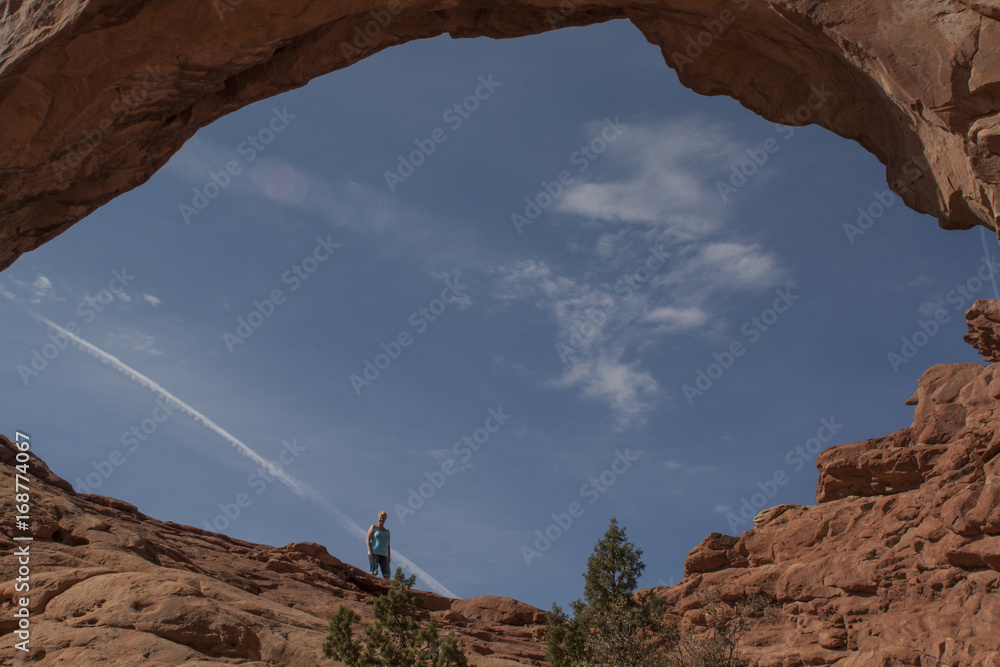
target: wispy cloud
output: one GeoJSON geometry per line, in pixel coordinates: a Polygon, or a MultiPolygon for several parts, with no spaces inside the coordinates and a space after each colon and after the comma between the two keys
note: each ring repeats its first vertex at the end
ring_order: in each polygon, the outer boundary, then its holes
{"type": "Polygon", "coordinates": [[[675,299],[697,306],[707,306],[712,297],[721,293],[747,292],[754,293],[762,292],[788,279],[788,272],[779,266],[777,258],[759,244],[749,244],[737,241],[713,241],[688,246],[678,252],[678,261],[674,269],[656,276],[653,280],[653,287],[669,290],[675,299]]]}
{"type": "Polygon", "coordinates": [[[267,157],[256,163],[251,170],[251,181],[256,192],[277,203],[288,206],[296,205],[305,199],[309,189],[306,176],[303,172],[281,158],[275,157],[267,157]]]}
{"type": "MultiPolygon", "coordinates": [[[[53,301],[65,303],[67,300],[66,295],[72,291],[66,284],[60,281],[54,281],[47,275],[28,269],[36,276],[31,279],[22,279],[10,275],[11,282],[0,286],[0,297],[18,304],[39,304],[45,301],[53,301]]],[[[7,271],[15,271],[14,268],[7,271]]]]}
{"type": "Polygon", "coordinates": [[[0,296],[1,296],[10,301],[17,303],[21,303],[24,301],[12,292],[8,290],[2,285],[0,285],[0,296]]]}
{"type": "Polygon", "coordinates": [[[52,290],[52,283],[50,279],[43,275],[39,275],[31,285],[35,288],[36,295],[41,296],[47,295],[52,290]]]}
{"type": "Polygon", "coordinates": [[[154,336],[134,330],[107,334],[107,339],[110,344],[121,349],[154,355],[162,355],[162,351],[156,346],[156,340],[154,336]]]}
{"type": "Polygon", "coordinates": [[[623,223],[640,223],[654,231],[659,240],[687,240],[701,238],[721,228],[725,207],[706,175],[718,170],[720,163],[727,163],[736,158],[743,146],[729,136],[727,128],[695,118],[685,118],[645,124],[634,124],[614,143],[609,145],[602,162],[612,164],[611,170],[622,174],[615,179],[585,181],[574,184],[558,205],[559,211],[606,222],[623,223]]]}
{"type": "Polygon", "coordinates": [[[700,327],[706,323],[710,316],[708,312],[699,307],[681,307],[669,305],[655,308],[645,314],[645,321],[658,324],[667,328],[671,331],[694,329],[700,327]]]}
{"type": "Polygon", "coordinates": [[[641,424],[646,411],[654,405],[659,386],[649,373],[638,368],[639,362],[626,363],[622,361],[624,347],[616,347],[610,350],[601,348],[589,355],[581,355],[570,358],[565,373],[553,383],[557,386],[580,387],[585,397],[601,400],[608,404],[614,414],[616,426],[623,428],[641,424]]]}
{"type": "Polygon", "coordinates": [[[555,275],[549,265],[545,261],[524,260],[500,267],[497,271],[498,280],[493,291],[495,297],[504,300],[510,300],[541,296],[551,299],[577,291],[577,284],[569,278],[561,278],[555,275]]]}
{"type": "MultiPolygon", "coordinates": [[[[439,281],[450,283],[463,287],[461,273],[445,271],[430,271],[429,275],[439,281]]],[[[468,293],[464,292],[460,294],[453,294],[454,302],[459,308],[463,310],[473,305],[473,300],[468,293]]]]}
{"type": "Polygon", "coordinates": [[[53,281],[45,275],[39,273],[31,282],[15,279],[14,282],[24,293],[25,297],[19,297],[11,292],[6,290],[3,291],[4,296],[11,300],[19,303],[28,302],[34,304],[42,303],[42,299],[55,298],[53,281]]]}
{"type": "Polygon", "coordinates": [[[143,294],[142,298],[153,306],[157,307],[161,304],[161,300],[155,296],[148,294],[143,294]]]}
{"type": "MultiPolygon", "coordinates": [[[[463,232],[443,234],[431,215],[416,209],[412,203],[391,194],[384,189],[352,180],[331,180],[328,176],[274,156],[258,157],[251,163],[233,147],[228,148],[195,136],[166,165],[164,172],[186,185],[178,205],[191,206],[192,188],[203,188],[211,182],[210,173],[224,171],[227,164],[235,160],[242,168],[211,203],[213,208],[222,199],[279,205],[328,223],[332,229],[367,235],[379,235],[386,240],[379,247],[388,253],[418,256],[431,265],[441,262],[452,265],[471,251],[463,232]]],[[[191,220],[196,221],[203,215],[211,215],[210,207],[191,220]]],[[[269,218],[284,220],[286,216],[272,216],[268,212],[269,218]]],[[[463,264],[474,265],[475,261],[466,259],[463,264]]],[[[258,205],[254,211],[269,211],[258,205]]]]}
{"type": "Polygon", "coordinates": [[[386,233],[396,229],[398,221],[405,217],[395,201],[380,191],[357,182],[332,183],[323,175],[295,166],[280,158],[272,157],[257,158],[250,162],[234,148],[227,148],[205,139],[194,137],[167,163],[166,170],[170,175],[197,188],[210,182],[210,173],[225,169],[227,162],[236,161],[240,166],[240,171],[231,177],[219,197],[254,198],[279,204],[315,214],[328,221],[335,227],[348,228],[361,233],[386,233]]]}
{"type": "Polygon", "coordinates": [[[720,468],[713,466],[693,466],[685,464],[672,460],[665,460],[662,465],[666,469],[672,471],[677,471],[686,474],[699,474],[703,472],[716,472],[720,471],[720,468]]]}
{"type": "Polygon", "coordinates": [[[563,388],[577,388],[584,397],[607,403],[619,428],[642,425],[646,415],[660,400],[660,384],[637,355],[652,348],[664,336],[714,332],[725,326],[726,318],[719,295],[761,292],[789,279],[776,256],[762,245],[741,240],[727,225],[732,205],[721,200],[713,183],[745,148],[724,127],[693,118],[631,125],[618,141],[612,143],[586,180],[572,184],[556,208],[565,216],[584,217],[593,240],[587,254],[575,253],[566,266],[529,258],[494,267],[493,297],[504,302],[531,301],[556,323],[556,340],[564,370],[549,383],[563,388]]]}
{"type": "Polygon", "coordinates": [[[616,425],[623,428],[641,423],[644,413],[654,405],[659,387],[650,374],[640,368],[637,361],[626,362],[622,330],[632,319],[613,293],[606,287],[557,275],[547,263],[528,260],[497,268],[494,296],[502,300],[527,299],[547,313],[555,320],[564,372],[550,382],[557,387],[579,387],[585,397],[605,402],[612,410],[616,425]]]}
{"type": "Polygon", "coordinates": [[[946,310],[946,301],[944,295],[938,295],[932,299],[921,303],[917,308],[918,313],[923,317],[931,317],[943,310],[946,310]]]}

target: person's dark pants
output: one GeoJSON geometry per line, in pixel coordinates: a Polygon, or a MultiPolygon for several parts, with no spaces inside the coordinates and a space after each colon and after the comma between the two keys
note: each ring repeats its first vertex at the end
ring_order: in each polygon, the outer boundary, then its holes
{"type": "Polygon", "coordinates": [[[379,567],[381,567],[381,572],[384,577],[388,578],[390,573],[390,568],[389,557],[385,555],[375,554],[374,557],[369,557],[370,565],[370,573],[377,576],[379,567]]]}

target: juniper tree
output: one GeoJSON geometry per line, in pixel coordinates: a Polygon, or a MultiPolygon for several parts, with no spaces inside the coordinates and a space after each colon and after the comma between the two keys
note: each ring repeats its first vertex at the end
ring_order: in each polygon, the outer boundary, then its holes
{"type": "Polygon", "coordinates": [[[589,556],[585,575],[584,599],[587,606],[596,609],[610,605],[634,602],[632,595],[637,587],[638,580],[645,568],[641,558],[643,551],[632,543],[628,542],[625,529],[618,526],[616,517],[612,517],[608,531],[595,546],[593,553],[589,556]]]}
{"type": "Polygon", "coordinates": [[[657,644],[672,644],[676,637],[663,620],[664,610],[662,600],[656,595],[635,596],[635,591],[645,566],[641,559],[642,550],[627,540],[625,529],[618,526],[617,520],[613,516],[608,530],[597,544],[588,560],[584,590],[584,601],[577,600],[572,603],[573,617],[568,617],[556,603],[547,615],[546,657],[554,667],[574,667],[588,665],[619,665],[627,667],[645,667],[662,663],[657,644]]]}
{"type": "Polygon", "coordinates": [[[330,621],[328,636],[322,649],[326,656],[343,662],[352,667],[467,667],[467,660],[455,641],[454,634],[450,633],[443,639],[439,639],[436,623],[422,607],[420,598],[409,591],[415,583],[415,575],[405,578],[401,569],[397,568],[388,592],[376,599],[373,605],[374,623],[363,630],[364,642],[354,639],[352,625],[360,618],[352,609],[342,606],[330,621]]]}

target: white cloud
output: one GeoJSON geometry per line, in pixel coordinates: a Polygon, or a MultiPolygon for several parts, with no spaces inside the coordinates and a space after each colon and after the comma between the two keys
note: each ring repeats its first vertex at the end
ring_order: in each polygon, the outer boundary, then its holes
{"type": "Polygon", "coordinates": [[[727,128],[692,117],[653,123],[632,124],[608,149],[590,172],[590,180],[570,186],[558,207],[561,212],[584,216],[601,222],[601,231],[594,245],[595,256],[620,268],[632,263],[652,244],[664,244],[675,258],[657,274],[651,293],[669,287],[671,297],[666,304],[662,299],[649,298],[651,308],[667,308],[654,315],[669,319],[668,325],[680,331],[711,323],[712,315],[709,304],[715,294],[737,291],[759,292],[789,280],[774,254],[758,243],[743,243],[724,228],[732,213],[732,204],[723,201],[714,184],[733,162],[744,157],[742,144],[731,137],[727,128]],[[599,180],[604,173],[615,175],[613,180],[599,180]]]}
{"type": "Polygon", "coordinates": [[[620,278],[619,262],[610,262],[603,273],[591,272],[576,278],[560,275],[546,261],[524,260],[496,269],[493,296],[503,301],[524,300],[532,303],[549,316],[556,325],[555,347],[563,364],[563,372],[551,382],[555,386],[579,389],[584,397],[603,401],[611,408],[617,427],[638,426],[660,398],[660,386],[649,371],[642,368],[640,359],[624,362],[626,349],[645,354],[665,335],[715,330],[719,322],[711,306],[713,295],[762,287],[783,276],[773,257],[758,247],[731,243],[699,245],[679,259],[679,266],[659,277],[651,271],[640,273],[635,267],[649,267],[644,258],[632,262],[623,275],[645,277],[645,283],[634,283],[634,289],[620,278]]]}
{"type": "Polygon", "coordinates": [[[645,414],[656,402],[659,386],[648,372],[640,368],[638,360],[628,363],[622,361],[625,349],[622,327],[632,319],[608,289],[557,275],[547,263],[528,260],[495,270],[499,276],[493,295],[502,300],[525,299],[533,302],[556,322],[557,338],[565,353],[562,357],[565,363],[563,372],[550,383],[554,386],[579,388],[585,397],[605,402],[612,411],[617,426],[624,427],[641,424],[645,414]]]}
{"type": "Polygon", "coordinates": [[[43,275],[39,275],[32,284],[36,291],[36,294],[43,295],[52,290],[52,281],[43,275]]]}
{"type": "Polygon", "coordinates": [[[304,201],[309,191],[308,178],[306,174],[283,159],[274,155],[261,156],[255,153],[249,159],[246,152],[241,153],[238,146],[227,148],[200,137],[194,137],[166,164],[167,172],[199,188],[213,182],[224,192],[243,196],[254,194],[282,205],[292,206],[304,201]],[[227,166],[234,160],[240,168],[234,173],[227,170],[227,166]]]}
{"type": "Polygon", "coordinates": [[[161,304],[161,300],[155,296],[150,294],[143,294],[142,298],[153,306],[157,307],[161,304]]]}
{"type": "Polygon", "coordinates": [[[156,340],[154,336],[136,331],[123,331],[116,334],[107,334],[107,342],[112,346],[125,350],[144,353],[154,355],[161,355],[162,351],[156,347],[156,340]]]}
{"type": "Polygon", "coordinates": [[[273,224],[291,224],[287,215],[273,215],[271,205],[291,208],[299,214],[295,218],[314,216],[329,223],[331,230],[381,235],[384,240],[380,247],[387,253],[417,256],[430,265],[439,264],[477,266],[481,263],[471,250],[474,231],[466,228],[451,229],[448,233],[441,233],[439,221],[383,188],[349,180],[331,181],[325,174],[307,169],[273,156],[263,156],[249,162],[232,147],[228,148],[195,136],[168,163],[164,171],[187,185],[184,198],[178,201],[177,218],[184,219],[178,205],[192,206],[193,188],[202,189],[211,182],[210,172],[224,171],[228,161],[237,160],[242,170],[234,175],[204,211],[196,214],[184,211],[192,224],[226,200],[252,201],[252,209],[273,224]]]}
{"type": "Polygon", "coordinates": [[[720,468],[713,466],[692,466],[672,460],[665,460],[662,465],[665,469],[672,471],[678,471],[687,474],[698,474],[704,472],[716,472],[720,471],[720,468]]]}
{"type": "Polygon", "coordinates": [[[36,278],[29,284],[19,280],[15,280],[15,283],[29,294],[28,299],[30,303],[36,304],[40,303],[42,298],[52,297],[53,293],[53,283],[48,277],[42,274],[38,274],[36,278]]]}
{"type": "Polygon", "coordinates": [[[615,252],[616,247],[625,235],[625,230],[621,230],[615,233],[604,233],[598,239],[595,245],[595,251],[598,256],[604,258],[610,258],[615,252]]]}
{"type": "Polygon", "coordinates": [[[663,325],[672,330],[687,330],[697,328],[705,324],[710,317],[709,313],[698,307],[661,306],[648,312],[645,317],[646,321],[663,325]]]}
{"type": "Polygon", "coordinates": [[[778,268],[774,256],[763,250],[759,244],[748,245],[735,242],[711,243],[704,247],[694,261],[688,268],[692,271],[701,272],[699,277],[713,280],[718,284],[723,284],[731,288],[747,288],[762,289],[772,286],[782,279],[784,272],[778,268]]]}
{"type": "Polygon", "coordinates": [[[188,140],[179,152],[174,154],[164,167],[167,172],[176,177],[194,182],[203,182],[209,180],[209,172],[224,169],[227,162],[238,157],[235,150],[227,150],[199,136],[195,136],[188,140]]]}
{"type": "Polygon", "coordinates": [[[598,159],[624,175],[613,181],[581,181],[570,186],[556,208],[560,211],[610,223],[639,223],[656,228],[660,238],[697,239],[716,230],[721,226],[726,208],[707,174],[718,171],[720,163],[730,164],[739,154],[742,147],[728,136],[727,129],[693,117],[656,123],[633,124],[614,142],[609,144],[605,155],[598,159]]]}
{"type": "Polygon", "coordinates": [[[673,290],[676,296],[699,305],[707,303],[714,294],[742,291],[756,292],[765,290],[787,280],[787,272],[779,266],[777,258],[758,244],[746,244],[741,242],[725,241],[721,242],[708,242],[699,246],[690,246],[675,269],[654,279],[658,287],[665,287],[673,290]]]}
{"type": "Polygon", "coordinates": [[[556,386],[578,389],[583,396],[605,402],[611,409],[618,427],[643,423],[645,414],[662,398],[659,384],[637,355],[652,351],[666,335],[717,335],[728,327],[724,296],[740,292],[755,293],[790,282],[776,255],[758,243],[746,243],[725,227],[732,214],[732,203],[722,200],[714,183],[742,153],[744,147],[730,137],[726,128],[693,118],[655,123],[632,124],[593,164],[585,178],[569,186],[555,208],[565,216],[582,216],[587,222],[571,229],[575,246],[592,249],[589,254],[566,256],[567,269],[539,259],[523,259],[495,269],[493,296],[502,301],[531,301],[556,323],[556,347],[564,370],[551,382],[556,386]],[[590,243],[578,241],[582,234],[590,234],[590,243]]]}
{"type": "Polygon", "coordinates": [[[519,299],[543,295],[549,298],[557,297],[562,293],[572,292],[576,287],[575,283],[568,279],[555,276],[546,261],[524,260],[506,266],[500,267],[495,271],[499,277],[492,293],[494,297],[504,300],[519,299]]]}
{"type": "Polygon", "coordinates": [[[944,296],[939,296],[933,299],[923,302],[918,306],[917,310],[920,316],[927,318],[933,317],[942,310],[946,310],[946,302],[944,296]]]}
{"type": "Polygon", "coordinates": [[[602,401],[612,410],[617,427],[639,426],[661,397],[659,384],[638,358],[626,363],[626,350],[645,354],[665,335],[696,332],[714,328],[711,298],[716,292],[732,292],[737,288],[759,287],[783,275],[770,255],[763,253],[759,247],[728,243],[712,243],[697,247],[680,260],[680,265],[657,280],[651,269],[641,274],[634,267],[649,267],[644,257],[630,264],[624,275],[645,277],[645,281],[627,289],[615,289],[629,286],[613,266],[596,277],[593,271],[577,279],[558,274],[546,261],[524,260],[495,269],[496,278],[493,296],[503,301],[524,300],[533,303],[551,318],[556,326],[555,347],[564,369],[551,383],[555,386],[579,389],[584,397],[602,401]]]}
{"type": "MultiPolygon", "coordinates": [[[[387,232],[402,215],[384,195],[367,186],[354,182],[333,185],[322,176],[296,167],[279,158],[262,157],[250,162],[236,151],[236,147],[227,148],[195,136],[165,165],[167,173],[199,189],[211,182],[210,173],[224,172],[228,162],[235,160],[240,166],[240,171],[234,175],[227,174],[229,180],[219,194],[210,203],[209,211],[216,200],[224,197],[241,198],[253,197],[287,206],[293,206],[319,215],[339,227],[346,227],[359,231],[387,232]]],[[[191,205],[190,199],[181,203],[191,205]]]]}
{"type": "Polygon", "coordinates": [[[553,383],[557,386],[571,387],[579,386],[586,397],[603,401],[608,404],[614,414],[616,426],[622,428],[642,425],[644,421],[644,415],[655,403],[659,386],[649,373],[638,368],[639,362],[625,363],[621,361],[622,349],[612,351],[600,350],[593,356],[572,357],[564,374],[553,383]]]}
{"type": "Polygon", "coordinates": [[[16,303],[23,303],[23,300],[18,297],[13,293],[6,289],[0,284],[0,295],[7,299],[16,303]]]}
{"type": "MultiPolygon", "coordinates": [[[[210,188],[216,194],[208,199],[210,208],[217,199],[229,197],[236,198],[256,197],[285,206],[300,206],[311,192],[311,179],[306,173],[279,157],[253,155],[250,160],[245,153],[239,153],[236,146],[227,148],[200,137],[193,137],[164,167],[167,173],[185,182],[204,193],[210,188]],[[226,168],[232,161],[240,168],[234,173],[226,168]]],[[[179,202],[192,207],[194,194],[189,190],[185,201],[179,202]]],[[[191,220],[197,220],[200,213],[194,214],[189,213],[191,220]]]]}
{"type": "Polygon", "coordinates": [[[450,290],[450,294],[460,309],[464,309],[473,305],[473,301],[469,295],[465,291],[469,286],[462,282],[461,272],[457,273],[444,271],[431,271],[430,275],[444,284],[450,290]]]}
{"type": "Polygon", "coordinates": [[[275,157],[267,157],[258,161],[252,168],[251,179],[255,190],[260,194],[277,203],[288,206],[292,206],[298,204],[307,196],[308,186],[305,174],[281,158],[275,157]]]}

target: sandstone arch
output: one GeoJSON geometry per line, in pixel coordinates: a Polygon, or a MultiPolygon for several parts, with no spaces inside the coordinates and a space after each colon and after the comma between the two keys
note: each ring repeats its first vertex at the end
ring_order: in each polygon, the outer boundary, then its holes
{"type": "Polygon", "coordinates": [[[133,0],[8,0],[0,8],[0,269],[52,238],[112,198],[143,183],[202,126],[245,105],[293,88],[390,46],[447,33],[457,37],[514,37],[626,17],[658,46],[685,86],[705,95],[727,94],[766,118],[791,124],[816,123],[861,144],[887,166],[889,183],[913,209],[936,216],[945,229],[996,228],[1000,171],[1000,4],[995,0],[658,0],[540,0],[497,3],[471,0],[393,0],[375,7],[357,0],[333,3],[298,0],[133,0]],[[808,114],[795,114],[819,95],[827,100],[808,114]]]}

